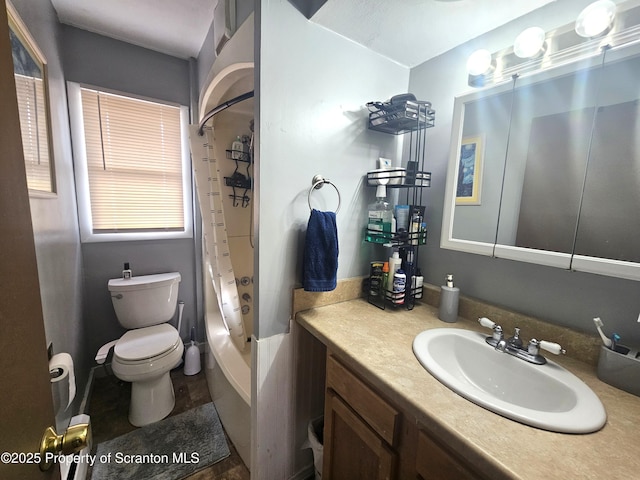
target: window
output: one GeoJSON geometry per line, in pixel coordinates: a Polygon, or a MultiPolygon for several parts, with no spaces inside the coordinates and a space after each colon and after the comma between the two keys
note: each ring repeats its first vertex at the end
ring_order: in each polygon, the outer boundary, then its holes
{"type": "Polygon", "coordinates": [[[46,60],[23,22],[9,1],[7,6],[9,29],[19,114],[27,183],[30,195],[42,197],[48,197],[55,196],[55,177],[53,169],[53,160],[51,144],[50,119],[48,108],[47,81],[47,70],[46,60]]]}
{"type": "Polygon", "coordinates": [[[136,98],[69,83],[69,99],[82,241],[130,240],[175,237],[191,236],[190,201],[190,167],[186,131],[186,107],[136,98]]]}

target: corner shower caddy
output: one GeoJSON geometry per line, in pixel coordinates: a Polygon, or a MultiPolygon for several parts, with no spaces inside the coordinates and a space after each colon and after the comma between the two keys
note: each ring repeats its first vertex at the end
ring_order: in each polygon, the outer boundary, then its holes
{"type": "MultiPolygon", "coordinates": [[[[412,206],[423,206],[423,188],[430,186],[431,172],[424,171],[426,143],[426,129],[435,126],[435,113],[430,102],[414,100],[395,101],[395,98],[387,102],[370,102],[366,104],[370,112],[368,129],[390,134],[399,135],[409,134],[408,160],[407,165],[412,167],[405,169],[393,169],[386,172],[387,188],[402,189],[398,201],[404,196],[406,204],[412,206]]],[[[413,252],[413,262],[414,268],[418,265],[419,255],[419,247],[426,244],[427,232],[408,232],[384,234],[386,242],[382,245],[399,248],[401,258],[406,258],[407,252],[413,252]]],[[[371,289],[368,289],[368,302],[384,310],[387,304],[402,306],[409,310],[413,309],[417,291],[411,288],[411,280],[408,274],[407,283],[408,287],[403,304],[397,305],[392,302],[392,294],[383,288],[379,295],[371,295],[371,289]]],[[[367,186],[375,186],[380,178],[380,171],[367,173],[367,186]]]]}
{"type": "Polygon", "coordinates": [[[251,153],[237,150],[226,150],[227,159],[235,161],[235,169],[231,177],[224,177],[225,183],[228,186],[232,187],[233,192],[229,197],[233,199],[233,206],[238,207],[238,201],[240,201],[243,208],[248,206],[250,198],[247,194],[252,189],[252,180],[250,174],[250,167],[252,162],[251,153]],[[246,175],[242,174],[239,170],[241,163],[246,163],[246,175]],[[237,193],[236,189],[243,190],[242,194],[237,193]]]}

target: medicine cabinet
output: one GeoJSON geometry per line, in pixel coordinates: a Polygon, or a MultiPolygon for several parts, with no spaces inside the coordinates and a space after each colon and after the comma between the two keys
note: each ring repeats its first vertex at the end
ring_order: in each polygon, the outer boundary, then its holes
{"type": "Polygon", "coordinates": [[[508,82],[458,97],[454,104],[454,118],[446,187],[441,247],[445,248],[573,270],[640,280],[640,98],[640,46],[632,45],[623,47],[605,47],[595,56],[539,73],[520,77],[516,75],[508,82]]]}

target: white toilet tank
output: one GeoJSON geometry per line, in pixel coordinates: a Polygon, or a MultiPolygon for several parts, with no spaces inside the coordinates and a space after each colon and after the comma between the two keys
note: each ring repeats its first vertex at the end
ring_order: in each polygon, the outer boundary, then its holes
{"type": "Polygon", "coordinates": [[[130,329],[146,327],[167,322],[172,318],[176,310],[178,292],[181,275],[177,272],[137,276],[127,279],[121,278],[109,280],[108,286],[116,315],[120,324],[125,328],[130,329]]]}

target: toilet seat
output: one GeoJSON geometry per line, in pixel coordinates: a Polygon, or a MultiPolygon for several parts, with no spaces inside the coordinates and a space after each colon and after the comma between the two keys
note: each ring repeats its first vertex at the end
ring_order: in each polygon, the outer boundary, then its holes
{"type": "Polygon", "coordinates": [[[173,326],[166,324],[156,325],[127,331],[118,341],[115,346],[114,351],[115,355],[121,363],[132,364],[148,361],[149,359],[158,358],[175,350],[181,340],[177,331],[173,326]]]}

